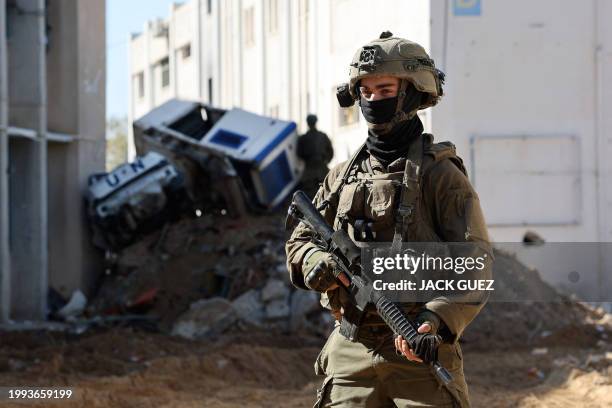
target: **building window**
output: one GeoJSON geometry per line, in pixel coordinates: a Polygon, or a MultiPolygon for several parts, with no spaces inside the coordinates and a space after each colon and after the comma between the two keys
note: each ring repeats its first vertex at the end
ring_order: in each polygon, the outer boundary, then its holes
{"type": "Polygon", "coordinates": [[[182,59],[187,59],[191,57],[191,44],[188,44],[180,48],[180,54],[182,59]]]}
{"type": "Polygon", "coordinates": [[[162,88],[165,88],[169,86],[170,82],[170,73],[169,60],[166,56],[166,58],[162,59],[159,64],[160,65],[161,77],[161,84],[162,88]]]}
{"type": "Polygon", "coordinates": [[[255,45],[255,41],[254,12],[254,7],[252,6],[244,10],[243,15],[244,13],[244,25],[243,23],[244,31],[244,40],[245,46],[249,47],[255,45]]]}
{"type": "Polygon", "coordinates": [[[212,12],[212,0],[207,0],[207,14],[211,14],[212,12]]]}
{"type": "Polygon", "coordinates": [[[267,24],[268,32],[272,34],[278,32],[278,0],[268,0],[268,7],[267,9],[268,13],[267,24]]]}
{"type": "Polygon", "coordinates": [[[144,98],[145,89],[144,82],[144,72],[140,72],[134,76],[134,79],[136,92],[138,99],[140,99],[144,98]]]}
{"type": "Polygon", "coordinates": [[[209,104],[213,105],[213,80],[210,76],[208,79],[208,100],[209,104]]]}

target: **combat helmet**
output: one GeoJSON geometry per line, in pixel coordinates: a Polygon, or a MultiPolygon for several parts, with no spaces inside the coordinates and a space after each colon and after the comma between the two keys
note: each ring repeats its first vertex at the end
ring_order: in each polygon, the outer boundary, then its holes
{"type": "Polygon", "coordinates": [[[337,90],[337,96],[341,107],[351,107],[359,97],[357,86],[360,80],[369,76],[393,76],[401,79],[398,107],[392,125],[421,109],[436,105],[443,93],[442,85],[446,74],[436,68],[433,60],[429,56],[423,47],[416,43],[402,38],[396,37],[389,31],[385,31],[376,39],[360,48],[355,54],[350,65],[349,83],[340,85],[337,90]],[[407,114],[402,111],[402,104],[408,84],[412,84],[417,90],[425,94],[421,103],[415,111],[407,114]]]}

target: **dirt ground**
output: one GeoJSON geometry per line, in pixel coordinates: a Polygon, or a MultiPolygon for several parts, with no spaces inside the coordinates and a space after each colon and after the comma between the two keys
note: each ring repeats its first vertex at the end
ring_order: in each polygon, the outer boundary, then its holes
{"type": "MultiPolygon", "coordinates": [[[[189,340],[168,335],[176,321],[197,300],[218,296],[231,300],[247,291],[260,290],[271,279],[283,280],[287,286],[282,217],[269,215],[238,223],[231,219],[187,218],[156,231],[121,252],[82,317],[119,317],[132,314],[157,320],[133,322],[131,327],[100,328],[92,325],[85,333],[39,331],[0,332],[0,387],[71,387],[76,395],[70,400],[17,403],[0,399],[0,407],[42,406],[47,407],[198,407],[229,408],[281,407],[285,408],[312,407],[321,379],[314,376],[313,363],[324,340],[316,335],[323,330],[307,331],[312,337],[284,334],[275,330],[288,331],[289,315],[279,324],[259,325],[259,332],[246,335],[246,325],[235,323],[217,339],[189,340]]],[[[495,279],[499,290],[511,295],[521,290],[534,299],[559,297],[556,302],[523,302],[501,303],[490,301],[462,337],[465,371],[474,407],[612,407],[612,316],[557,294],[535,271],[522,264],[511,254],[496,251],[495,279]]],[[[315,317],[324,312],[315,310],[315,317]]]]}
{"type": "MultiPolygon", "coordinates": [[[[320,381],[313,373],[313,362],[319,350],[320,340],[292,337],[271,333],[226,336],[217,341],[190,341],[166,335],[128,328],[116,328],[89,332],[79,336],[52,332],[1,332],[0,361],[0,386],[72,387],[76,395],[71,401],[20,403],[0,402],[1,407],[45,406],[50,407],[292,407],[311,407],[320,381]]],[[[474,407],[612,407],[612,362],[605,359],[598,361],[592,356],[607,352],[599,348],[573,348],[552,345],[544,355],[532,355],[532,349],[500,349],[487,351],[464,344],[465,370],[474,407]]]]}

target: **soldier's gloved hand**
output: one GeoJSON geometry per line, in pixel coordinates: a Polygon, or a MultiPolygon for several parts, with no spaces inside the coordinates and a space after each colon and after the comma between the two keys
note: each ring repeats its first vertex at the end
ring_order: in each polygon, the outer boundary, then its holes
{"type": "Polygon", "coordinates": [[[410,360],[420,362],[428,363],[437,360],[437,350],[443,339],[437,333],[441,324],[440,318],[434,313],[428,310],[424,310],[417,315],[416,320],[419,325],[418,330],[419,335],[410,344],[398,335],[395,339],[395,346],[398,351],[410,360]]]}
{"type": "Polygon", "coordinates": [[[417,336],[412,342],[411,346],[411,350],[421,361],[425,363],[429,363],[437,360],[437,352],[438,348],[442,341],[441,337],[437,334],[423,333],[417,336]]]}
{"type": "Polygon", "coordinates": [[[325,292],[338,286],[333,270],[338,266],[329,253],[321,250],[314,250],[306,255],[305,259],[303,260],[302,271],[304,278],[305,285],[311,289],[320,292],[325,292]]]}
{"type": "Polygon", "coordinates": [[[430,329],[427,333],[434,334],[438,334],[439,330],[441,327],[441,320],[438,315],[431,311],[426,309],[422,309],[416,317],[416,321],[419,326],[425,325],[429,325],[430,329]]]}

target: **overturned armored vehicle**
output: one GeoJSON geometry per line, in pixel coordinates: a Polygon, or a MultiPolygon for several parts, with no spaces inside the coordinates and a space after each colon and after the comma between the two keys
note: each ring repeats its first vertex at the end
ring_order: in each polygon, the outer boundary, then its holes
{"type": "Polygon", "coordinates": [[[121,165],[109,173],[94,174],[89,177],[89,186],[87,196],[88,212],[93,228],[93,241],[96,246],[106,249],[116,249],[132,242],[137,235],[146,233],[157,228],[168,219],[180,213],[186,203],[186,197],[183,178],[176,168],[162,154],[150,152],[145,155],[137,158],[132,162],[121,165]]]}
{"type": "Polygon", "coordinates": [[[194,102],[172,100],[152,111],[134,123],[134,136],[137,153],[141,155],[154,150],[166,156],[186,174],[187,189],[195,198],[212,193],[223,194],[230,212],[241,213],[243,205],[253,210],[262,209],[271,209],[278,205],[297,184],[301,175],[302,165],[295,154],[297,137],[295,123],[254,114],[237,108],[227,111],[216,109],[194,102]],[[199,167],[199,171],[194,171],[193,166],[199,167]]]}
{"type": "Polygon", "coordinates": [[[295,123],[262,116],[236,108],[228,111],[207,106],[200,103],[174,99],[167,102],[134,122],[134,138],[138,157],[134,162],[123,165],[111,172],[92,176],[88,194],[89,210],[97,245],[107,249],[116,249],[134,241],[139,235],[162,224],[171,215],[183,211],[203,213],[219,212],[237,216],[271,210],[279,206],[298,183],[304,166],[296,155],[297,136],[295,123]],[[165,164],[152,164],[163,159],[165,164]]]}

